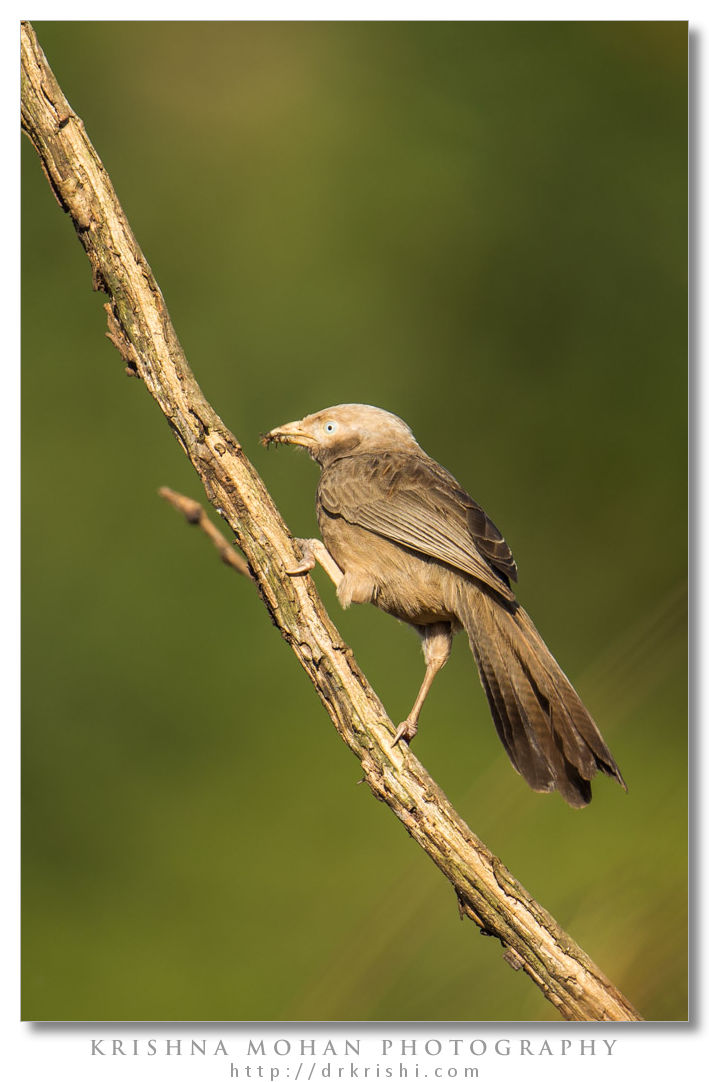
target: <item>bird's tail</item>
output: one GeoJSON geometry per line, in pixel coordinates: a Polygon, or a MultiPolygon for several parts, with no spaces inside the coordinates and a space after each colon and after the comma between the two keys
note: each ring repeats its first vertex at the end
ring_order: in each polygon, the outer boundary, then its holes
{"type": "Polygon", "coordinates": [[[545,792],[557,789],[570,806],[581,807],[589,803],[592,795],[590,781],[598,770],[615,778],[623,788],[627,788],[617,765],[600,732],[569,681],[549,651],[527,613],[520,606],[513,610],[478,588],[467,585],[457,613],[465,628],[498,733],[513,765],[535,791],[545,792]]]}

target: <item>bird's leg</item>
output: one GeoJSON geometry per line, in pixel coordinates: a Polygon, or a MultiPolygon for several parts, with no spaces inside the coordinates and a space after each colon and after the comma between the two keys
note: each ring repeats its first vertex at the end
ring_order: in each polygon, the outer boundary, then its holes
{"type": "Polygon", "coordinates": [[[437,672],[446,664],[450,655],[452,640],[451,625],[447,622],[439,622],[416,629],[422,637],[422,645],[426,666],[426,672],[414,705],[407,719],[398,726],[392,746],[404,739],[409,744],[417,732],[419,715],[437,672]]]}
{"type": "Polygon", "coordinates": [[[303,556],[301,560],[295,567],[286,569],[287,574],[292,575],[304,574],[312,570],[317,562],[322,566],[336,587],[340,584],[343,578],[343,573],[320,539],[296,539],[302,548],[303,556]]]}

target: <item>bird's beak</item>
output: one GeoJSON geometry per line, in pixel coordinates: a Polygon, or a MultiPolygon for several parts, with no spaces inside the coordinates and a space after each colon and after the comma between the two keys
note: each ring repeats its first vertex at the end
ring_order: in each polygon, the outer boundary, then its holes
{"type": "Polygon", "coordinates": [[[272,443],[284,443],[295,444],[307,447],[311,447],[315,441],[312,435],[304,430],[302,421],[295,421],[275,428],[261,436],[260,440],[263,445],[267,446],[272,443]]]}

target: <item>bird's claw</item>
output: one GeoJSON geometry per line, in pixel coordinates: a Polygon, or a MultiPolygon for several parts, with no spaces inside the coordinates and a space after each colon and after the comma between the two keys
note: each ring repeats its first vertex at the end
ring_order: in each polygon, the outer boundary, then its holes
{"type": "Polygon", "coordinates": [[[416,735],[418,726],[416,722],[408,718],[398,726],[392,745],[393,748],[403,739],[408,745],[416,735]]]}
{"type": "Polygon", "coordinates": [[[308,540],[300,539],[295,539],[304,552],[302,558],[298,564],[290,568],[286,568],[286,574],[293,576],[304,574],[312,570],[315,566],[316,561],[310,544],[308,540]]]}

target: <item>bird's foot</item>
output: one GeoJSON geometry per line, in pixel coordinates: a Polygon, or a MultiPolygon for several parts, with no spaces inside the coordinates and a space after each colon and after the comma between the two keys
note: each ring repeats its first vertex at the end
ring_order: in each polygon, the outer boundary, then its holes
{"type": "Polygon", "coordinates": [[[314,568],[316,563],[320,564],[336,587],[343,581],[343,572],[329,553],[322,541],[313,537],[313,539],[295,539],[302,549],[303,555],[301,560],[295,567],[286,569],[287,574],[293,576],[307,573],[314,568]]]}
{"type": "Polygon", "coordinates": [[[392,747],[396,745],[400,740],[404,740],[408,745],[417,734],[418,724],[417,720],[412,719],[409,717],[398,726],[394,739],[392,743],[392,747]]]}
{"type": "Polygon", "coordinates": [[[310,571],[315,567],[316,561],[313,551],[311,541],[306,539],[295,539],[302,549],[303,555],[299,563],[293,567],[286,568],[286,573],[290,576],[294,576],[304,574],[310,571]]]}

